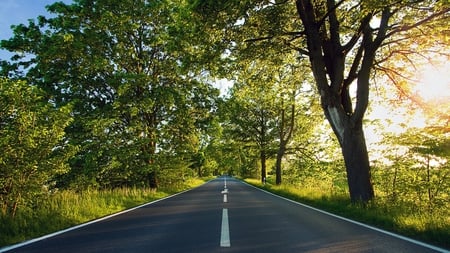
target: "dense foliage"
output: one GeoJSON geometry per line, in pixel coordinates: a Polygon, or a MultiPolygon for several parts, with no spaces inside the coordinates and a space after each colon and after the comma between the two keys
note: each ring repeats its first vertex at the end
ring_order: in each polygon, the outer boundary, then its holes
{"type": "Polygon", "coordinates": [[[184,178],[192,158],[196,154],[201,136],[209,124],[218,92],[193,71],[184,67],[181,52],[186,48],[178,48],[173,42],[175,17],[173,13],[176,3],[156,2],[151,4],[133,1],[79,1],[72,5],[57,3],[49,6],[49,11],[57,15],[53,18],[39,17],[37,23],[32,20],[28,26],[22,25],[15,27],[15,36],[8,41],[3,41],[2,46],[12,51],[27,53],[18,57],[17,65],[12,64],[3,70],[12,78],[24,78],[45,91],[50,100],[57,107],[62,107],[70,103],[74,120],[65,130],[67,141],[80,149],[70,160],[71,170],[59,178],[58,187],[112,187],[136,185],[157,187],[160,174],[177,178],[184,178]]]}
{"type": "Polygon", "coordinates": [[[56,108],[46,100],[42,91],[22,81],[9,81],[5,79],[0,79],[0,148],[2,152],[0,159],[0,209],[2,213],[14,216],[19,206],[32,204],[41,194],[45,194],[44,190],[54,187],[54,177],[66,173],[70,170],[67,161],[74,153],[75,149],[68,144],[63,130],[73,121],[70,115],[70,105],[56,108]]]}

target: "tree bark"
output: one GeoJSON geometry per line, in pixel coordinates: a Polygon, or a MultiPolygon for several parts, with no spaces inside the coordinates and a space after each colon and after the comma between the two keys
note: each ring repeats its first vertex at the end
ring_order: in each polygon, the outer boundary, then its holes
{"type": "Polygon", "coordinates": [[[285,153],[286,149],[286,144],[283,144],[283,142],[281,142],[277,153],[276,162],[276,185],[280,185],[282,182],[282,159],[285,153]]]}
{"type": "Polygon", "coordinates": [[[371,182],[370,167],[369,158],[361,119],[355,121],[354,115],[346,115],[344,111],[332,106],[328,106],[328,108],[324,110],[327,118],[333,130],[339,141],[344,159],[350,196],[352,202],[367,202],[374,197],[374,193],[373,186],[371,182]]]}
{"type": "Polygon", "coordinates": [[[341,146],[346,168],[348,184],[350,193],[351,202],[366,202],[372,199],[374,195],[373,187],[371,182],[370,167],[368,154],[363,131],[362,124],[359,124],[353,127],[351,126],[346,126],[344,130],[344,138],[341,146]]]}

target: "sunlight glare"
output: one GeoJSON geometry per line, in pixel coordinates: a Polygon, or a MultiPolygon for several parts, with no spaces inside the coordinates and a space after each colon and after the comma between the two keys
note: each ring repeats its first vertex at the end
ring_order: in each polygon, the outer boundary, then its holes
{"type": "Polygon", "coordinates": [[[419,71],[417,81],[412,90],[414,94],[416,94],[422,98],[426,102],[434,102],[437,100],[450,99],[450,63],[444,63],[446,64],[434,65],[427,65],[419,71]]]}

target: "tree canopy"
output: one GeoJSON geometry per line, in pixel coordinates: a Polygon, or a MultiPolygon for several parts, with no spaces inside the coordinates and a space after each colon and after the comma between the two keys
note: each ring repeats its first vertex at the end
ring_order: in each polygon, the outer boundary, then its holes
{"type": "Polygon", "coordinates": [[[208,125],[218,92],[192,69],[187,69],[183,66],[184,56],[182,52],[187,49],[176,44],[181,35],[177,34],[177,3],[162,1],[148,3],[144,1],[77,1],[73,4],[55,3],[47,8],[57,16],[50,18],[40,17],[26,25],[15,26],[13,39],[1,42],[3,47],[16,52],[25,52],[29,57],[14,57],[17,61],[2,69],[11,77],[23,77],[46,91],[50,100],[58,106],[63,106],[69,103],[73,105],[74,122],[66,129],[68,141],[81,148],[71,160],[72,171],[66,175],[68,183],[73,180],[77,184],[89,184],[93,182],[105,186],[114,186],[134,184],[155,185],[159,167],[166,163],[161,157],[172,157],[176,154],[176,160],[189,160],[191,155],[195,153],[199,135],[208,125]]]}

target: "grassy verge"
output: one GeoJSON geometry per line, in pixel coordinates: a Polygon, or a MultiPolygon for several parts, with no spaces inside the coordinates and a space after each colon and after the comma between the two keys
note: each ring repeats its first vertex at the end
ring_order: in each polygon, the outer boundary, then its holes
{"type": "Polygon", "coordinates": [[[152,201],[162,198],[181,191],[201,185],[206,180],[196,179],[191,179],[182,186],[176,188],[162,189],[157,191],[149,189],[127,188],[108,190],[90,190],[79,193],[71,191],[63,191],[55,193],[47,198],[36,203],[33,208],[24,208],[19,210],[14,218],[0,214],[0,247],[6,246],[54,232],[98,218],[102,217],[127,209],[152,201]]]}
{"type": "Polygon", "coordinates": [[[389,231],[432,244],[443,248],[450,249],[450,218],[448,214],[448,210],[434,210],[431,212],[428,210],[422,210],[416,206],[405,203],[391,203],[378,198],[365,206],[351,203],[348,196],[343,193],[333,193],[333,194],[312,188],[303,188],[291,185],[285,185],[277,186],[269,183],[262,185],[259,180],[253,179],[245,179],[246,182],[273,193],[335,214],[389,231]]]}

